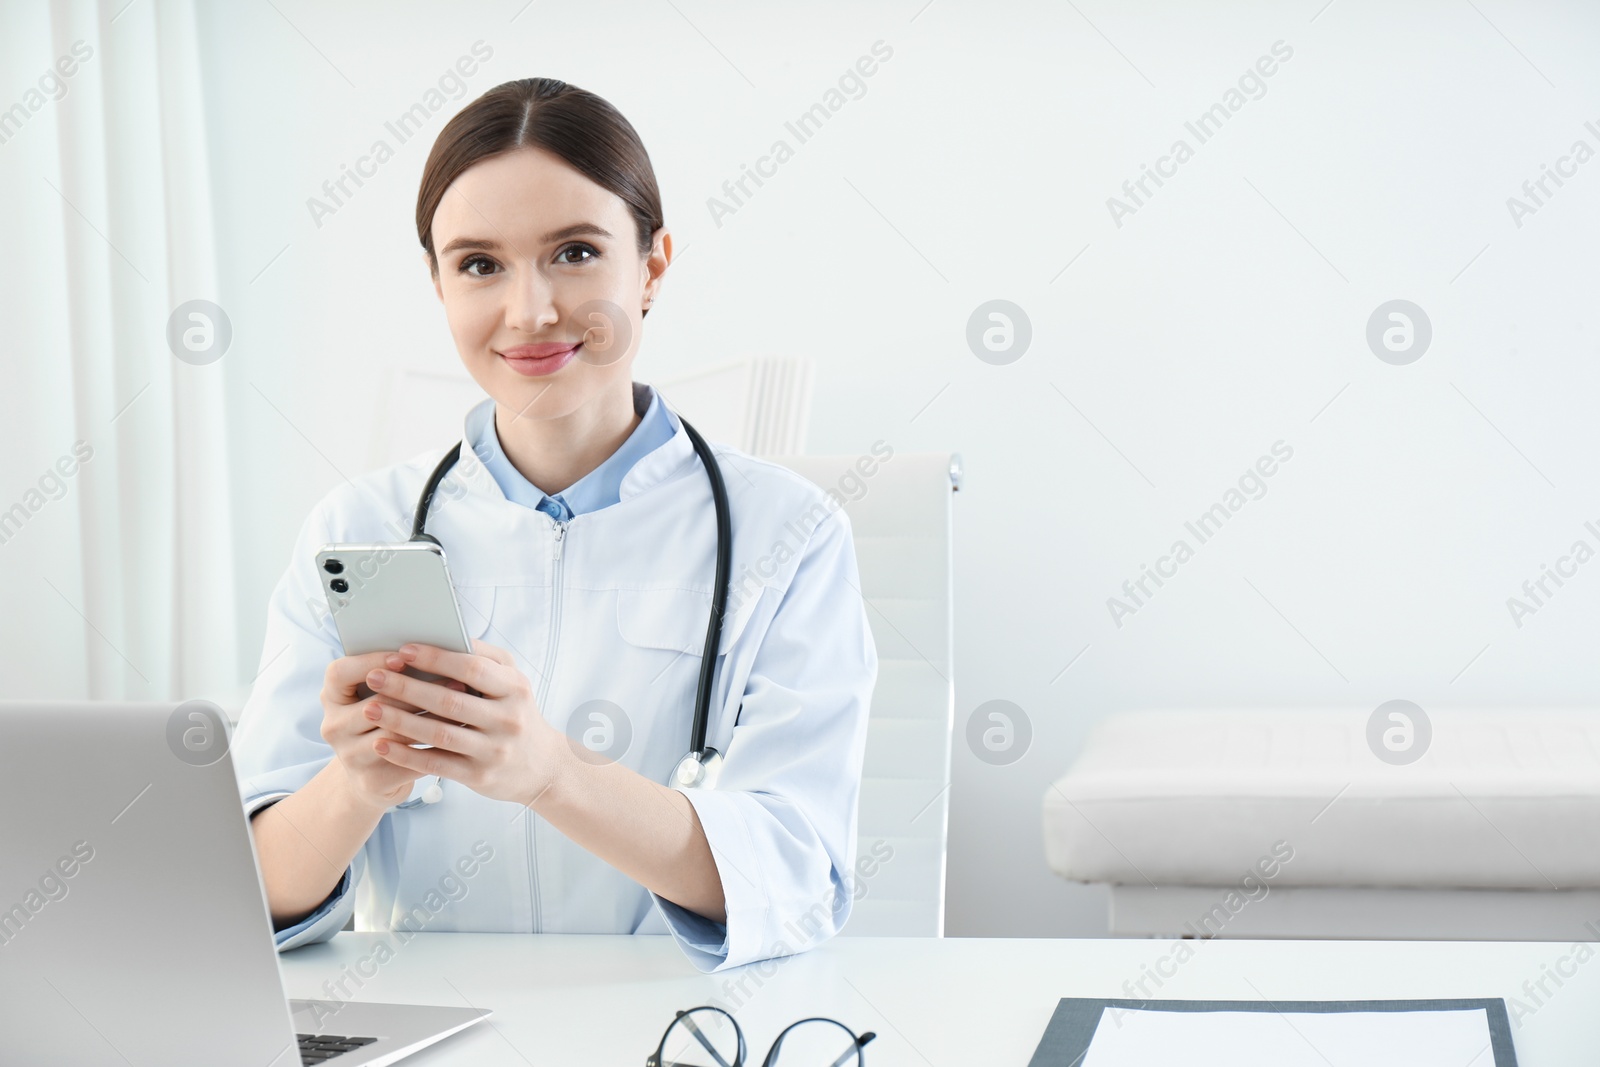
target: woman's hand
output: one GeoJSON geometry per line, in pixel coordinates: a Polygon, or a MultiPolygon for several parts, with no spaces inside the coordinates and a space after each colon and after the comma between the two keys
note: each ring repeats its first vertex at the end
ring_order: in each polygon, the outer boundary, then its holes
{"type": "Polygon", "coordinates": [[[386,706],[373,722],[374,727],[435,746],[417,751],[375,734],[367,742],[376,754],[411,773],[445,776],[491,798],[516,802],[533,810],[574,843],[659,895],[717,923],[727,922],[727,906],[718,863],[696,809],[684,792],[653,781],[547,723],[532,696],[532,688],[507,651],[474,639],[475,654],[462,654],[419,643],[401,647],[405,664],[463,683],[481,696],[387,671],[366,680],[385,705],[400,699],[431,712],[425,717],[386,706]]]}
{"type": "MultiPolygon", "coordinates": [[[[329,664],[320,698],[325,713],[320,735],[332,747],[353,793],[363,802],[384,809],[405,799],[414,781],[427,773],[409,770],[375,754],[372,743],[381,737],[403,748],[414,739],[381,730],[363,711],[379,705],[364,680],[370,671],[387,666],[397,671],[406,665],[397,652],[376,652],[338,658],[329,664]]],[[[414,712],[415,706],[403,701],[389,701],[414,712]]]]}
{"type": "Polygon", "coordinates": [[[364,709],[368,724],[383,731],[364,740],[369,751],[409,776],[438,775],[459,782],[485,797],[531,805],[551,783],[567,751],[563,736],[545,721],[534,700],[532,687],[507,651],[474,638],[474,654],[459,653],[424,644],[407,644],[398,653],[404,664],[451,679],[464,688],[418,680],[391,669],[371,671],[364,680],[379,697],[379,707],[364,709]],[[397,736],[435,747],[419,751],[391,739],[397,736]],[[400,703],[429,711],[428,717],[401,709],[400,703]]]}

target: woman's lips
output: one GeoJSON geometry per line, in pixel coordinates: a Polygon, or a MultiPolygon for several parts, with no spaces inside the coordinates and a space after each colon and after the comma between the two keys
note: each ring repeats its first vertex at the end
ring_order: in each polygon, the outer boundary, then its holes
{"type": "Polygon", "coordinates": [[[530,354],[543,349],[548,350],[550,346],[522,346],[508,350],[508,353],[500,353],[502,359],[518,374],[531,377],[544,376],[555,373],[574,359],[583,346],[581,342],[568,348],[546,355],[538,355],[530,354]]]}

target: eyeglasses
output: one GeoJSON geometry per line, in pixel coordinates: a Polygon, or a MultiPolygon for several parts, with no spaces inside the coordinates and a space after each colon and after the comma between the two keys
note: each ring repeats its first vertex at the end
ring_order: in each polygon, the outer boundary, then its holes
{"type": "MultiPolygon", "coordinates": [[[[646,1067],[745,1067],[746,1042],[737,1022],[723,1009],[708,1005],[677,1012],[654,1053],[646,1060],[646,1067]]],[[[778,1034],[762,1063],[762,1067],[860,1067],[865,1063],[863,1048],[877,1036],[871,1031],[858,1035],[834,1019],[815,1017],[796,1021],[778,1034]]]]}

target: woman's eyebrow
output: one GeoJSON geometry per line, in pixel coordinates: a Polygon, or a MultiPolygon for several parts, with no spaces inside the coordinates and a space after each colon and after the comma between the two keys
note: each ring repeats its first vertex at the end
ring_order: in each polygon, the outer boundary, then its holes
{"type": "Polygon", "coordinates": [[[593,236],[606,239],[611,239],[613,235],[603,228],[590,222],[580,222],[546,234],[543,239],[543,243],[550,243],[576,236],[593,236]]]}
{"type": "MultiPolygon", "coordinates": [[[[592,236],[609,240],[614,236],[602,227],[589,222],[579,222],[545,234],[541,242],[546,244],[576,236],[592,236]]],[[[491,238],[471,237],[458,237],[447,243],[439,253],[443,256],[454,251],[467,249],[486,251],[496,251],[500,249],[500,242],[491,238]]]]}

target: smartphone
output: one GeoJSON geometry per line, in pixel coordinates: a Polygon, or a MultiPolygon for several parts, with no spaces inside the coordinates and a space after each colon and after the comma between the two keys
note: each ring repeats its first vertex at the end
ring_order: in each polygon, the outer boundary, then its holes
{"type": "MultiPolygon", "coordinates": [[[[429,541],[393,543],[327,544],[316,554],[317,567],[332,617],[347,656],[397,649],[405,643],[422,643],[469,654],[473,652],[473,644],[464,624],[442,547],[429,541]]],[[[407,665],[402,673],[427,681],[444,683],[448,678],[407,665]]]]}

